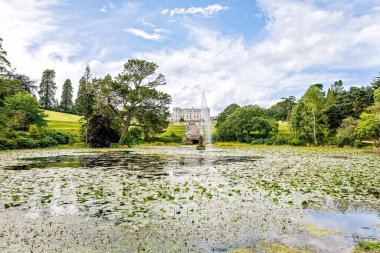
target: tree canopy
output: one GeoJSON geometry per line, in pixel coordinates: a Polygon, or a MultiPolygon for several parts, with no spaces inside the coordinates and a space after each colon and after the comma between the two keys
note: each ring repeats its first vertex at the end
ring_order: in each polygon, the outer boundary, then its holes
{"type": "MultiPolygon", "coordinates": [[[[119,143],[123,143],[130,126],[134,125],[146,128],[153,125],[154,119],[152,115],[156,115],[160,114],[161,119],[168,120],[163,117],[169,114],[169,106],[171,99],[169,95],[156,89],[158,87],[166,84],[164,75],[155,73],[158,67],[157,63],[134,59],[128,61],[124,66],[124,70],[114,79],[109,75],[100,81],[104,101],[120,120],[123,126],[122,132],[119,143]]],[[[161,124],[162,128],[166,125],[161,124]]]]}
{"type": "Polygon", "coordinates": [[[277,121],[266,116],[265,109],[255,105],[256,106],[246,106],[237,108],[234,106],[236,109],[231,115],[227,117],[225,121],[220,123],[218,127],[218,138],[223,141],[237,141],[249,143],[256,138],[268,138],[271,134],[275,135],[278,131],[278,125],[277,121]]]}

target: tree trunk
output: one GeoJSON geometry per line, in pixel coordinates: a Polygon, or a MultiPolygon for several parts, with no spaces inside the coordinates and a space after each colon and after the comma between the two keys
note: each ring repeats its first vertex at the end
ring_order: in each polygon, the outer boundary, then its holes
{"type": "Polygon", "coordinates": [[[149,129],[148,128],[144,128],[144,132],[143,130],[144,135],[144,139],[145,141],[149,139],[150,138],[149,133],[149,129]]]}
{"type": "Polygon", "coordinates": [[[123,128],[121,136],[119,140],[119,145],[123,145],[124,143],[124,141],[128,133],[129,128],[131,119],[132,118],[128,115],[124,122],[123,123],[123,128]]]}

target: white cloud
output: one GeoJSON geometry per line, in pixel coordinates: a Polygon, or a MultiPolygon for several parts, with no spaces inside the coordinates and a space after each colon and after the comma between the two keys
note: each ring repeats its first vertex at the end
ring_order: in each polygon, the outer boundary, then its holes
{"type": "Polygon", "coordinates": [[[201,15],[205,17],[211,17],[222,11],[225,11],[229,9],[227,6],[222,6],[218,4],[213,4],[215,5],[210,5],[206,7],[200,7],[180,8],[176,8],[171,10],[169,9],[164,9],[161,13],[164,15],[168,15],[171,17],[177,15],[201,15]]]}
{"type": "MultiPolygon", "coordinates": [[[[206,92],[209,105],[214,109],[213,114],[221,110],[230,103],[269,105],[283,96],[301,95],[311,83],[329,84],[338,79],[354,82],[351,73],[376,69],[374,76],[380,68],[380,32],[380,10],[376,1],[366,1],[367,6],[358,13],[354,2],[348,6],[344,0],[329,2],[322,7],[311,1],[282,0],[258,0],[264,14],[267,18],[267,23],[264,29],[265,35],[261,41],[250,42],[242,36],[234,35],[226,36],[222,32],[210,30],[196,24],[184,25],[189,32],[189,41],[170,48],[137,53],[128,57],[137,57],[157,62],[160,67],[159,71],[167,76],[168,85],[162,88],[173,96],[173,106],[196,106],[200,103],[202,91],[206,92]]],[[[92,55],[98,55],[91,58],[81,55],[83,48],[89,46],[82,41],[51,39],[51,35],[62,32],[54,13],[48,11],[61,2],[48,0],[44,1],[0,0],[0,35],[4,40],[4,47],[8,52],[8,58],[19,71],[39,80],[44,69],[53,68],[57,73],[56,81],[59,86],[69,77],[76,86],[88,60],[95,76],[102,76],[107,73],[115,75],[121,71],[126,59],[109,60],[109,56],[119,48],[100,45],[92,55]]],[[[161,41],[171,32],[143,20],[144,29],[130,28],[124,31],[148,40],[161,41]]],[[[163,10],[163,15],[214,15],[218,12],[205,12],[190,8],[186,9],[163,10]]],[[[114,10],[121,16],[134,16],[139,6],[127,2],[114,10]]],[[[58,90],[57,97],[61,94],[58,90]]]]}
{"type": "MultiPolygon", "coordinates": [[[[157,52],[142,52],[136,56],[157,62],[160,67],[160,71],[167,76],[168,84],[165,90],[173,95],[173,106],[193,106],[201,102],[200,97],[203,90],[206,92],[210,106],[216,111],[220,111],[229,104],[235,102],[241,104],[259,104],[263,106],[268,106],[283,96],[295,95],[299,96],[313,83],[319,83],[330,84],[336,80],[351,81],[349,72],[353,69],[380,68],[380,33],[374,31],[380,31],[380,16],[378,12],[371,11],[362,15],[328,6],[324,8],[319,7],[311,1],[304,2],[287,0],[289,1],[260,1],[261,5],[269,20],[265,28],[267,35],[262,41],[254,44],[248,42],[242,37],[228,37],[218,32],[195,26],[190,26],[191,40],[188,47],[177,50],[165,50],[157,52]]],[[[170,15],[169,10],[163,14],[170,15]]]]}
{"type": "Polygon", "coordinates": [[[58,26],[55,22],[54,15],[47,9],[59,3],[57,1],[47,0],[46,1],[34,0],[27,1],[19,0],[8,1],[6,0],[0,0],[0,35],[4,39],[3,44],[4,48],[8,53],[8,58],[17,71],[24,74],[29,75],[32,79],[39,80],[44,69],[54,69],[56,72],[56,82],[59,87],[56,97],[60,97],[61,87],[65,79],[70,78],[75,86],[83,72],[77,70],[84,70],[86,63],[81,61],[71,62],[69,59],[81,51],[82,47],[79,43],[73,43],[57,41],[52,41],[47,39],[50,33],[58,32],[58,26]]]}
{"type": "Polygon", "coordinates": [[[131,28],[126,28],[128,29],[124,29],[124,31],[133,35],[139,37],[149,40],[159,41],[165,39],[165,36],[161,33],[165,30],[159,29],[155,29],[153,33],[148,33],[141,29],[131,28]]]}

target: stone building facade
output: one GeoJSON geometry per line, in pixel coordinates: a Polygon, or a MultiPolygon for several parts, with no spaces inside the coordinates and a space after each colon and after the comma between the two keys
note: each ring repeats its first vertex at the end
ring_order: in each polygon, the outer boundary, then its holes
{"type": "Polygon", "coordinates": [[[200,122],[203,117],[203,122],[210,122],[210,109],[208,108],[204,108],[206,109],[202,110],[199,108],[186,108],[174,107],[173,109],[173,113],[171,114],[170,121],[174,124],[179,124],[182,118],[184,122],[200,122]]]}

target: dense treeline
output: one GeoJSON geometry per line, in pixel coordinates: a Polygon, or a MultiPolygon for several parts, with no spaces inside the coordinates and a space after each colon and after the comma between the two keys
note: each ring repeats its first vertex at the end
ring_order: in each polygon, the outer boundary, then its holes
{"type": "MultiPolygon", "coordinates": [[[[52,68],[44,70],[38,88],[35,81],[22,74],[16,73],[7,58],[0,39],[0,149],[45,147],[83,141],[91,147],[109,147],[114,143],[121,145],[153,141],[180,142],[182,138],[173,134],[162,139],[154,137],[168,127],[169,107],[172,97],[156,88],[167,83],[164,76],[156,73],[158,67],[155,63],[142,60],[128,60],[122,72],[115,77],[108,75],[101,78],[92,78],[91,68],[87,65],[79,82],[78,92],[74,102],[73,86],[70,78],[64,81],[59,103],[56,99],[57,85],[55,81],[55,72],[52,68]],[[79,133],[60,132],[46,129],[47,123],[42,109],[59,111],[82,116],[82,127],[79,133]],[[37,91],[39,95],[38,101],[33,93],[37,91]]],[[[342,81],[335,82],[325,92],[322,84],[312,84],[302,97],[297,100],[294,96],[285,97],[279,102],[267,109],[256,105],[240,106],[232,103],[218,116],[216,124],[218,141],[232,141],[257,144],[269,144],[361,146],[364,140],[374,142],[375,146],[380,146],[380,77],[376,77],[370,86],[344,88],[342,81]],[[279,125],[284,126],[285,121],[290,127],[290,131],[282,130],[279,125]]]]}
{"type": "Polygon", "coordinates": [[[312,84],[302,97],[297,101],[294,96],[286,98],[267,109],[256,106],[247,106],[241,107],[236,104],[229,105],[218,117],[216,126],[219,141],[236,141],[249,143],[307,145],[336,145],[341,146],[348,145],[360,147],[363,140],[372,141],[376,146],[380,146],[380,78],[376,77],[370,86],[362,87],[351,87],[347,90],[344,89],[342,81],[337,81],[325,92],[322,84],[312,84]],[[291,133],[278,132],[278,121],[287,121],[290,125],[291,133]]]}
{"type": "MultiPolygon", "coordinates": [[[[169,108],[171,101],[170,95],[157,90],[157,86],[166,85],[165,77],[161,74],[155,74],[158,67],[155,63],[142,60],[129,60],[124,66],[124,70],[114,78],[108,75],[102,78],[92,78],[90,66],[86,67],[83,75],[79,82],[78,93],[74,103],[73,98],[73,88],[70,78],[63,83],[60,103],[56,99],[57,86],[55,80],[55,72],[52,68],[44,70],[38,88],[36,82],[25,76],[10,70],[11,64],[6,58],[7,54],[3,48],[0,40],[0,149],[25,148],[32,148],[45,147],[82,141],[88,143],[90,147],[110,147],[113,142],[121,145],[154,140],[154,135],[162,132],[168,126],[169,108]],[[46,129],[47,124],[46,117],[42,109],[59,111],[83,116],[81,132],[77,133],[60,132],[46,129]],[[36,89],[39,95],[39,100],[33,95],[36,89]]],[[[172,138],[178,140],[177,136],[172,138]]]]}
{"type": "Polygon", "coordinates": [[[2,39],[0,39],[0,149],[29,148],[40,148],[70,143],[70,135],[66,133],[50,130],[45,128],[47,124],[43,110],[41,110],[39,101],[33,96],[33,92],[36,88],[35,81],[22,74],[15,73],[6,57],[7,53],[2,47],[2,39]]]}

